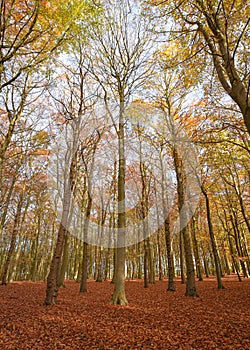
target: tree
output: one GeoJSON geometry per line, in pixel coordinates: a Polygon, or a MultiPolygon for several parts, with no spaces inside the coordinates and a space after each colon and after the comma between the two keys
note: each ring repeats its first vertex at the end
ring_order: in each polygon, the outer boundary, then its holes
{"type": "Polygon", "coordinates": [[[150,21],[141,15],[141,10],[140,5],[137,1],[124,0],[120,0],[115,2],[109,0],[105,5],[105,12],[103,16],[102,28],[94,31],[92,37],[92,46],[93,50],[91,58],[92,63],[91,72],[92,76],[98,81],[102,90],[103,98],[107,112],[116,131],[118,140],[118,177],[117,188],[118,194],[117,198],[118,202],[118,230],[115,267],[115,280],[114,292],[111,301],[112,304],[126,305],[127,301],[125,292],[126,221],[125,194],[125,173],[126,169],[125,158],[126,157],[124,144],[126,119],[125,116],[125,110],[129,100],[134,92],[139,90],[150,71],[148,50],[150,50],[152,41],[149,36],[150,21]]]}
{"type": "Polygon", "coordinates": [[[218,289],[224,289],[224,287],[221,278],[221,269],[217,246],[214,233],[211,216],[210,203],[208,195],[204,185],[201,185],[201,189],[203,194],[205,197],[208,226],[210,236],[212,247],[212,249],[213,253],[217,279],[218,289]]]}
{"type": "Polygon", "coordinates": [[[164,13],[171,14],[174,24],[171,28],[173,37],[178,41],[177,37],[182,38],[186,46],[187,56],[183,59],[192,61],[196,60],[196,56],[201,59],[196,62],[200,65],[202,60],[206,62],[205,54],[209,53],[219,81],[224,90],[238,106],[249,134],[250,134],[250,103],[249,62],[247,58],[247,49],[249,45],[248,29],[250,22],[250,10],[248,1],[234,0],[207,0],[177,1],[168,0],[166,1],[154,0],[148,2],[162,8],[164,13]]]}
{"type": "MultiPolygon", "coordinates": [[[[179,216],[180,240],[180,256],[182,256],[182,242],[184,243],[184,247],[187,277],[186,286],[186,296],[197,296],[195,281],[195,274],[192,248],[189,231],[187,225],[190,219],[188,200],[193,207],[196,201],[192,202],[189,186],[192,177],[193,167],[197,170],[198,166],[194,150],[192,145],[185,134],[181,121],[186,113],[184,105],[191,87],[193,84],[188,78],[188,76],[183,67],[171,68],[167,69],[169,61],[169,53],[159,50],[156,55],[158,63],[155,75],[155,88],[152,92],[156,107],[162,112],[161,119],[158,123],[161,123],[162,128],[156,128],[156,132],[158,133],[162,146],[168,148],[172,158],[177,184],[177,196],[179,216]]],[[[196,191],[193,187],[194,193],[194,199],[198,197],[196,191]]],[[[171,261],[169,261],[169,267],[171,267],[171,261]]],[[[167,221],[165,224],[168,225],[167,221]]]]}
{"type": "MultiPolygon", "coordinates": [[[[47,156],[47,136],[45,132],[35,132],[32,128],[26,127],[25,123],[19,123],[19,131],[21,134],[12,144],[8,151],[8,160],[4,163],[3,173],[4,179],[8,178],[8,181],[4,181],[1,211],[2,213],[1,219],[0,234],[2,240],[5,236],[8,243],[8,248],[6,254],[3,254],[4,260],[2,271],[2,284],[6,285],[7,280],[11,280],[13,275],[15,276],[17,264],[21,249],[21,242],[24,232],[24,228],[28,219],[28,215],[31,207],[36,208],[36,203],[35,198],[39,197],[36,191],[38,185],[40,188],[40,204],[45,199],[46,195],[44,190],[44,181],[46,178],[42,168],[43,162],[40,157],[47,156]],[[10,236],[7,232],[11,232],[10,236]]],[[[39,212],[41,217],[44,210],[40,209],[39,212]]],[[[47,164],[45,159],[44,164],[47,164]]],[[[36,221],[36,216],[33,220],[36,221]]]]}
{"type": "Polygon", "coordinates": [[[58,49],[69,36],[73,32],[79,31],[79,22],[92,21],[98,12],[96,6],[90,2],[77,0],[65,3],[65,1],[45,0],[44,1],[36,0],[30,3],[20,0],[6,1],[8,0],[2,0],[0,8],[0,36],[1,40],[0,59],[0,91],[20,77],[26,71],[36,68],[50,58],[52,53],[58,49]],[[10,65],[15,68],[10,71],[10,65]]]}
{"type": "MultiPolygon", "coordinates": [[[[81,152],[84,147],[84,127],[88,136],[85,135],[86,140],[90,137],[88,133],[90,131],[86,127],[88,118],[87,111],[92,109],[92,103],[87,86],[87,72],[83,67],[84,55],[83,50],[84,44],[80,41],[77,51],[73,46],[73,51],[69,57],[69,63],[65,64],[63,61],[61,69],[64,69],[64,74],[59,74],[58,81],[64,86],[64,90],[58,89],[52,90],[50,94],[55,104],[57,117],[65,122],[63,127],[65,132],[66,148],[63,161],[58,166],[62,168],[56,176],[59,177],[56,181],[62,181],[64,187],[62,191],[62,215],[53,256],[47,281],[45,304],[48,305],[56,303],[58,291],[61,267],[61,262],[63,250],[65,243],[65,239],[69,234],[71,224],[74,199],[80,169],[79,160],[82,157],[81,152]]],[[[57,153],[62,154],[64,150],[57,150],[57,153]]],[[[57,135],[58,138],[63,135],[57,135]]],[[[60,145],[59,139],[57,144],[60,145]]],[[[57,189],[60,193],[60,189],[57,189]]]]}
{"type": "Polygon", "coordinates": [[[87,21],[90,23],[92,19],[96,14],[94,5],[92,6],[88,1],[84,2],[77,0],[67,4],[63,1],[41,1],[36,0],[30,3],[25,1],[17,0],[10,1],[2,0],[0,8],[0,37],[1,41],[0,54],[0,100],[2,112],[7,116],[7,120],[6,133],[2,131],[0,147],[0,192],[1,190],[1,175],[4,158],[8,147],[14,134],[15,128],[17,123],[25,113],[27,118],[30,114],[28,110],[30,105],[34,108],[34,103],[43,92],[42,90],[47,84],[46,74],[50,73],[49,63],[48,62],[52,57],[52,53],[60,53],[57,50],[64,42],[71,31],[80,30],[74,23],[81,20],[82,26],[87,21]]]}

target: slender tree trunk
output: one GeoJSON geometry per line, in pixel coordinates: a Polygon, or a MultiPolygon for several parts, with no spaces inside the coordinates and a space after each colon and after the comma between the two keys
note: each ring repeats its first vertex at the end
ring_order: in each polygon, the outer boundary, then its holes
{"type": "Polygon", "coordinates": [[[158,262],[158,267],[159,273],[158,271],[159,279],[161,282],[163,279],[162,261],[162,258],[161,253],[162,255],[161,249],[160,236],[158,232],[157,237],[157,246],[158,252],[157,250],[158,262]]]}
{"type": "Polygon", "coordinates": [[[82,275],[80,288],[80,292],[87,292],[87,283],[88,273],[89,255],[89,246],[87,242],[84,242],[83,249],[82,269],[82,275]]]}
{"type": "Polygon", "coordinates": [[[195,275],[192,251],[190,237],[187,225],[187,219],[186,217],[188,208],[185,204],[186,187],[186,181],[185,170],[183,166],[181,158],[177,150],[175,145],[173,151],[174,162],[177,180],[178,205],[179,210],[181,233],[183,238],[184,246],[185,257],[187,277],[186,286],[186,291],[185,296],[198,296],[196,289],[195,280],[195,275]]]}
{"type": "Polygon", "coordinates": [[[215,238],[212,224],[210,208],[210,204],[208,196],[204,186],[201,186],[201,189],[206,201],[206,208],[208,225],[209,233],[211,242],[214,261],[216,271],[216,275],[217,279],[218,289],[224,289],[224,288],[221,277],[221,273],[220,262],[217,247],[215,238]]]}
{"type": "Polygon", "coordinates": [[[243,199],[241,193],[240,193],[237,191],[236,191],[239,201],[241,209],[242,214],[249,232],[250,234],[250,221],[247,215],[246,210],[243,199]]]}
{"type": "Polygon", "coordinates": [[[140,256],[141,258],[141,243],[139,242],[137,246],[137,256],[138,256],[137,260],[138,272],[137,277],[138,279],[142,279],[142,268],[141,261],[140,256]]]}
{"type": "Polygon", "coordinates": [[[72,195],[74,188],[75,184],[77,161],[77,147],[79,136],[79,123],[80,117],[75,122],[74,127],[73,140],[73,144],[72,149],[69,150],[69,154],[66,154],[66,165],[69,165],[69,173],[66,172],[64,175],[64,181],[65,181],[63,197],[63,203],[62,216],[58,232],[58,234],[53,256],[51,263],[50,270],[47,279],[47,284],[45,301],[45,305],[55,304],[57,297],[58,293],[60,272],[61,266],[61,262],[64,244],[65,236],[69,232],[67,232],[70,222],[72,215],[72,210],[71,206],[72,202],[72,195]],[[68,157],[72,151],[72,158],[68,164],[68,157]]]}
{"type": "Polygon", "coordinates": [[[103,202],[102,204],[102,208],[103,208],[102,212],[102,216],[100,222],[100,238],[100,243],[97,260],[97,273],[96,282],[102,282],[103,280],[103,273],[102,269],[103,263],[103,247],[101,246],[102,242],[104,229],[102,228],[104,227],[107,215],[107,207],[105,210],[103,207],[103,202]]]}
{"type": "Polygon", "coordinates": [[[223,255],[224,259],[225,269],[227,275],[230,275],[230,269],[228,260],[227,256],[224,241],[222,247],[223,251],[223,255]]]}
{"type": "Polygon", "coordinates": [[[87,274],[87,278],[89,278],[93,279],[93,247],[88,245],[87,255],[88,257],[88,265],[87,274]]]}
{"type": "Polygon", "coordinates": [[[60,271],[59,282],[59,287],[65,288],[65,276],[68,264],[68,257],[69,239],[69,235],[67,231],[64,240],[63,254],[61,267],[60,271]]]}
{"type": "Polygon", "coordinates": [[[36,281],[37,265],[38,249],[39,239],[41,227],[41,220],[40,213],[38,213],[37,224],[37,228],[36,230],[34,239],[33,239],[30,251],[31,253],[31,262],[30,275],[29,279],[32,281],[36,281]]]}
{"type": "Polygon", "coordinates": [[[16,239],[18,231],[19,221],[20,223],[21,212],[23,201],[23,194],[21,194],[18,202],[17,209],[14,221],[13,231],[12,232],[10,246],[8,251],[6,260],[4,265],[2,277],[2,285],[7,285],[7,278],[10,266],[11,260],[13,254],[15,249],[16,239]]]}
{"type": "Polygon", "coordinates": [[[113,213],[110,213],[109,224],[109,246],[106,252],[105,257],[105,263],[104,280],[106,281],[111,278],[110,277],[111,257],[111,247],[110,249],[111,241],[112,229],[114,220],[113,213]]]}
{"type": "Polygon", "coordinates": [[[28,196],[24,210],[22,216],[21,222],[19,228],[19,238],[18,242],[17,251],[15,255],[13,266],[9,279],[11,281],[13,281],[14,278],[16,278],[16,274],[17,268],[19,264],[19,260],[22,248],[23,240],[22,231],[23,233],[23,227],[26,217],[27,212],[30,204],[30,197],[28,194],[28,196]]]}
{"type": "Polygon", "coordinates": [[[184,266],[184,262],[183,245],[183,236],[181,231],[180,230],[179,237],[179,244],[180,260],[180,267],[181,279],[181,283],[184,284],[186,283],[185,279],[184,266]]]}
{"type": "Polygon", "coordinates": [[[228,239],[230,251],[232,259],[232,263],[234,271],[235,272],[236,272],[239,282],[242,282],[241,276],[240,276],[238,264],[236,260],[235,259],[235,255],[233,245],[231,239],[231,237],[228,233],[228,239]]]}
{"type": "Polygon", "coordinates": [[[147,239],[148,250],[149,252],[148,260],[149,258],[149,283],[151,284],[155,284],[155,272],[154,255],[154,250],[152,246],[152,243],[149,237],[147,239]]]}
{"type": "Polygon", "coordinates": [[[170,291],[175,291],[174,278],[174,268],[173,264],[172,255],[171,238],[170,223],[167,206],[168,206],[168,199],[166,192],[166,188],[165,184],[166,182],[164,174],[164,170],[162,156],[162,148],[160,154],[161,176],[161,190],[162,202],[164,217],[164,230],[166,246],[167,259],[168,275],[168,286],[167,290],[170,291]]]}
{"type": "Polygon", "coordinates": [[[115,282],[116,265],[116,247],[113,252],[113,273],[112,277],[111,284],[114,284],[115,282]]]}
{"type": "Polygon", "coordinates": [[[47,279],[47,284],[45,301],[45,305],[55,304],[57,299],[59,283],[60,270],[61,266],[61,261],[64,243],[68,222],[69,214],[71,199],[71,188],[70,183],[68,183],[64,194],[62,219],[59,227],[57,239],[52,259],[49,273],[47,279]]]}
{"type": "Polygon", "coordinates": [[[248,273],[250,276],[250,259],[247,247],[246,238],[244,231],[242,231],[242,244],[243,254],[246,258],[247,259],[246,262],[248,273]]]}
{"type": "Polygon", "coordinates": [[[15,256],[13,260],[14,260],[12,269],[11,273],[9,277],[9,282],[11,282],[16,279],[17,271],[17,269],[19,265],[19,260],[21,252],[22,246],[22,242],[23,236],[20,232],[19,237],[17,249],[15,256]]]}
{"type": "Polygon", "coordinates": [[[235,216],[235,221],[232,215],[230,215],[231,220],[234,232],[234,236],[237,252],[240,259],[239,259],[244,278],[248,278],[248,276],[244,261],[242,261],[243,252],[242,249],[239,236],[240,236],[238,228],[238,225],[236,217],[235,216]]]}
{"type": "Polygon", "coordinates": [[[164,223],[164,228],[166,244],[167,255],[168,271],[168,286],[167,290],[170,291],[175,291],[174,278],[174,270],[173,261],[171,253],[172,253],[171,245],[170,230],[170,226],[169,219],[170,218],[166,217],[164,223]]]}
{"type": "Polygon", "coordinates": [[[146,240],[144,240],[144,262],[143,266],[144,270],[144,288],[148,288],[149,287],[148,278],[148,246],[146,240]]]}
{"type": "Polygon", "coordinates": [[[199,281],[203,281],[202,274],[201,263],[199,253],[198,244],[196,234],[196,220],[194,216],[193,219],[191,223],[191,235],[193,242],[194,253],[196,266],[196,271],[197,277],[199,281]]]}
{"type": "MultiPolygon", "coordinates": [[[[2,232],[4,227],[6,218],[8,211],[9,205],[12,195],[17,178],[18,174],[18,172],[22,164],[23,157],[20,157],[18,161],[18,163],[15,169],[15,172],[12,178],[11,184],[7,194],[6,198],[2,198],[5,197],[2,193],[2,188],[0,188],[0,199],[4,205],[1,216],[0,225],[0,237],[2,236],[2,232]]],[[[0,171],[0,178],[1,176],[1,169],[0,171]]],[[[1,184],[1,180],[0,182],[1,184]]]]}
{"type": "Polygon", "coordinates": [[[132,260],[132,272],[131,279],[134,280],[136,275],[136,264],[134,260],[132,260]]]}
{"type": "Polygon", "coordinates": [[[125,249],[126,242],[125,238],[126,232],[125,192],[125,156],[124,133],[124,93],[120,91],[120,112],[119,119],[118,142],[119,155],[118,174],[118,233],[116,253],[115,274],[114,287],[114,291],[110,303],[112,304],[127,305],[128,303],[125,293],[125,270],[126,248],[125,249]]]}
{"type": "Polygon", "coordinates": [[[84,239],[83,248],[82,267],[82,274],[81,279],[80,292],[87,292],[87,280],[88,276],[89,256],[89,246],[87,242],[87,238],[89,225],[89,221],[92,205],[92,198],[91,193],[92,192],[88,191],[88,199],[87,206],[84,218],[83,235],[84,239]]]}
{"type": "Polygon", "coordinates": [[[102,247],[99,247],[98,251],[97,262],[97,273],[96,282],[102,282],[103,280],[102,275],[102,271],[103,255],[103,251],[102,247]]]}
{"type": "Polygon", "coordinates": [[[207,259],[205,252],[204,247],[201,242],[200,244],[202,252],[203,259],[204,269],[205,274],[206,278],[209,278],[209,270],[208,266],[207,259]]]}
{"type": "Polygon", "coordinates": [[[110,277],[110,248],[108,248],[105,255],[105,264],[104,277],[104,281],[107,281],[110,277]]]}

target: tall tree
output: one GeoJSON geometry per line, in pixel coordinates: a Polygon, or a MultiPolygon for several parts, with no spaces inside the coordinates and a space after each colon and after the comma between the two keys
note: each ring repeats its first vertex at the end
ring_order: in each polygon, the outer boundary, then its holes
{"type": "Polygon", "coordinates": [[[125,127],[126,123],[125,110],[129,100],[134,92],[141,87],[150,70],[149,62],[149,52],[152,41],[149,36],[150,22],[146,17],[141,16],[141,10],[139,2],[130,0],[119,0],[115,1],[106,1],[102,27],[94,31],[92,37],[93,52],[91,57],[92,63],[91,72],[93,76],[99,83],[102,89],[104,102],[109,116],[117,134],[118,142],[118,181],[117,188],[118,194],[117,198],[118,202],[118,230],[115,267],[115,283],[113,295],[111,301],[112,304],[127,305],[127,300],[125,294],[125,276],[126,234],[125,180],[126,163],[125,162],[125,127]]]}

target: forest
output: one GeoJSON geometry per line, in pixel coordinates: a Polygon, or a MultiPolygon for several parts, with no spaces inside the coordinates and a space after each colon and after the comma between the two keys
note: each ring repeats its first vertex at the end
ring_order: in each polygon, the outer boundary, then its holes
{"type": "Polygon", "coordinates": [[[0,214],[0,349],[13,349],[250,349],[250,257],[250,54],[250,0],[36,0],[0,0],[0,214]]]}

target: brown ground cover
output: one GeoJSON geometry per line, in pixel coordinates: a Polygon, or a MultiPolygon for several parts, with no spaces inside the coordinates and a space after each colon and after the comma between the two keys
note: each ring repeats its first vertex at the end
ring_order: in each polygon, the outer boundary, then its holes
{"type": "Polygon", "coordinates": [[[215,278],[206,279],[202,282],[197,282],[199,298],[185,297],[185,286],[176,280],[177,292],[166,292],[167,281],[160,281],[144,290],[142,281],[132,281],[126,282],[126,292],[129,302],[129,306],[124,307],[109,305],[109,301],[114,287],[108,282],[97,283],[92,281],[88,281],[88,293],[79,294],[79,285],[75,282],[66,282],[67,288],[60,290],[58,305],[44,307],[45,282],[17,282],[4,286],[0,286],[0,350],[38,350],[111,349],[223,349],[241,350],[250,348],[250,280],[245,279],[242,283],[238,282],[235,276],[229,276],[223,279],[226,289],[222,290],[217,289],[215,278]]]}

